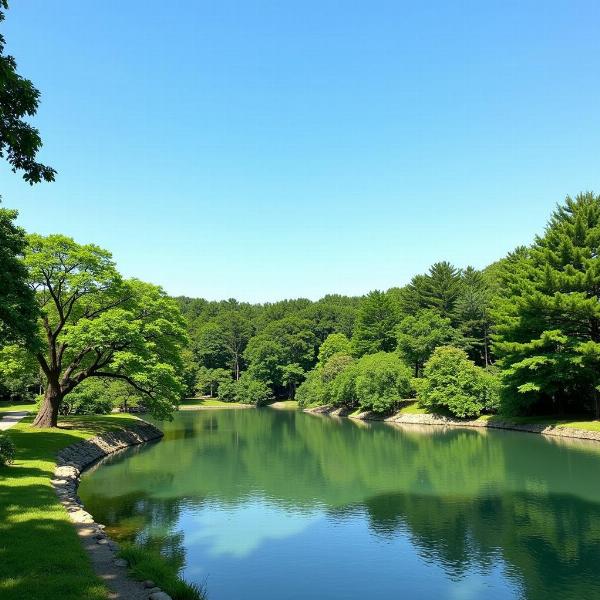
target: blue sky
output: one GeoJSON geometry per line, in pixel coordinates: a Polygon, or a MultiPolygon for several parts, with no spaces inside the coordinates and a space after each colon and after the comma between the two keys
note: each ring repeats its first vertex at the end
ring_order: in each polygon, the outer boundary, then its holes
{"type": "Polygon", "coordinates": [[[482,268],[541,231],[552,208],[567,195],[584,190],[600,191],[600,3],[571,0],[560,2],[363,2],[147,1],[13,0],[2,29],[22,74],[32,79],[43,95],[35,121],[45,142],[41,158],[59,170],[57,182],[31,187],[0,164],[0,188],[5,205],[20,209],[20,223],[31,232],[68,234],[81,242],[94,242],[112,251],[122,273],[160,284],[171,294],[262,301],[301,296],[315,298],[331,292],[354,294],[401,285],[439,259],[482,268]]]}

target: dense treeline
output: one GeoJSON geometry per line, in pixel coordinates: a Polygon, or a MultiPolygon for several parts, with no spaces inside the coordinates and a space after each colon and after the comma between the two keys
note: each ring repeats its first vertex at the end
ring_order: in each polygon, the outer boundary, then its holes
{"type": "Polygon", "coordinates": [[[300,299],[260,305],[181,298],[177,299],[187,322],[191,343],[186,362],[187,391],[246,402],[296,396],[303,405],[327,404],[385,412],[397,407],[402,400],[416,396],[422,406],[466,417],[497,411],[509,413],[599,413],[600,355],[600,197],[585,192],[556,208],[544,232],[529,246],[520,248],[480,272],[472,267],[458,268],[446,261],[433,264],[427,273],[415,275],[407,286],[372,292],[361,298],[327,296],[316,302],[300,299]]]}
{"type": "Polygon", "coordinates": [[[541,235],[480,272],[472,267],[459,268],[442,260],[404,286],[355,297],[329,295],[317,301],[299,299],[263,304],[167,297],[161,289],[136,280],[122,280],[108,252],[93,245],[81,245],[63,236],[28,236],[14,225],[15,212],[0,208],[0,234],[3,240],[2,275],[6,281],[0,299],[0,395],[11,398],[40,394],[43,399],[38,424],[55,424],[58,412],[90,412],[141,404],[158,415],[166,415],[183,396],[218,396],[221,400],[263,404],[275,398],[297,398],[302,405],[325,404],[386,413],[415,397],[423,408],[468,417],[491,412],[541,414],[577,413],[600,414],[600,197],[585,192],[557,207],[541,235]]]}

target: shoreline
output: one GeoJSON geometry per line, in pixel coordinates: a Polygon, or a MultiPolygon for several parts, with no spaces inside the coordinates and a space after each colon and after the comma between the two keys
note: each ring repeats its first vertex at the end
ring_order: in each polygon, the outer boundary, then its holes
{"type": "Polygon", "coordinates": [[[493,420],[482,419],[462,420],[444,416],[425,413],[397,413],[387,416],[367,411],[353,415],[346,408],[337,408],[326,405],[303,409],[305,413],[364,421],[379,421],[393,424],[406,425],[424,425],[452,427],[496,429],[518,431],[556,437],[590,440],[600,442],[600,431],[587,430],[557,425],[516,423],[509,420],[493,420]]]}
{"type": "Polygon", "coordinates": [[[139,423],[122,430],[104,433],[92,438],[78,442],[60,450],[57,455],[54,477],[51,481],[60,502],[66,509],[95,572],[108,590],[110,600],[154,600],[154,598],[165,600],[170,597],[158,587],[147,587],[144,583],[130,578],[127,571],[128,562],[118,557],[119,545],[104,532],[105,526],[97,523],[92,515],[85,510],[84,505],[77,493],[82,473],[102,459],[129,447],[159,440],[164,436],[162,430],[139,418],[139,423]]]}

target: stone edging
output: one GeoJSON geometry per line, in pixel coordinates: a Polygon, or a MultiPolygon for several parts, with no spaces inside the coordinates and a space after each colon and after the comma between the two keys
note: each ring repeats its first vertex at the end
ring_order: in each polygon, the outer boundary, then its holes
{"type": "Polygon", "coordinates": [[[77,494],[81,473],[98,460],[125,448],[160,439],[164,433],[146,421],[141,420],[134,425],[130,425],[124,430],[108,432],[87,440],[82,440],[63,449],[58,453],[54,477],[51,482],[61,502],[68,512],[97,573],[105,582],[109,590],[111,599],[143,600],[172,600],[169,596],[151,582],[139,582],[128,578],[126,573],[127,561],[116,556],[119,546],[104,531],[105,526],[95,522],[93,517],[85,510],[83,504],[77,494]]]}
{"type": "Polygon", "coordinates": [[[595,431],[541,424],[518,424],[510,421],[462,420],[441,416],[423,413],[403,414],[397,413],[388,417],[384,417],[375,413],[365,412],[350,416],[348,411],[342,408],[335,408],[328,406],[321,406],[303,410],[305,412],[330,416],[345,417],[362,421],[374,420],[400,424],[429,425],[456,427],[467,427],[512,430],[558,437],[582,439],[600,441],[600,431],[595,431]]]}

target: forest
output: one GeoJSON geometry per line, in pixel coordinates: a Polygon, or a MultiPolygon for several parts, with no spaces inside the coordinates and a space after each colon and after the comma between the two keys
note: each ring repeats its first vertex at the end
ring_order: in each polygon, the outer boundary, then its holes
{"type": "Polygon", "coordinates": [[[405,285],[356,297],[331,294],[315,301],[302,298],[262,304],[170,297],[158,286],[121,278],[109,252],[91,244],[79,244],[66,236],[27,234],[15,225],[16,211],[0,208],[4,280],[1,303],[0,395],[9,400],[39,400],[38,425],[55,425],[58,414],[101,413],[139,406],[163,418],[184,398],[211,397],[227,402],[263,405],[275,399],[295,399],[304,407],[324,404],[386,414],[415,399],[422,409],[466,418],[483,414],[532,415],[576,414],[600,417],[600,197],[588,191],[557,205],[542,232],[527,246],[522,246],[482,270],[439,261],[405,285]]]}

